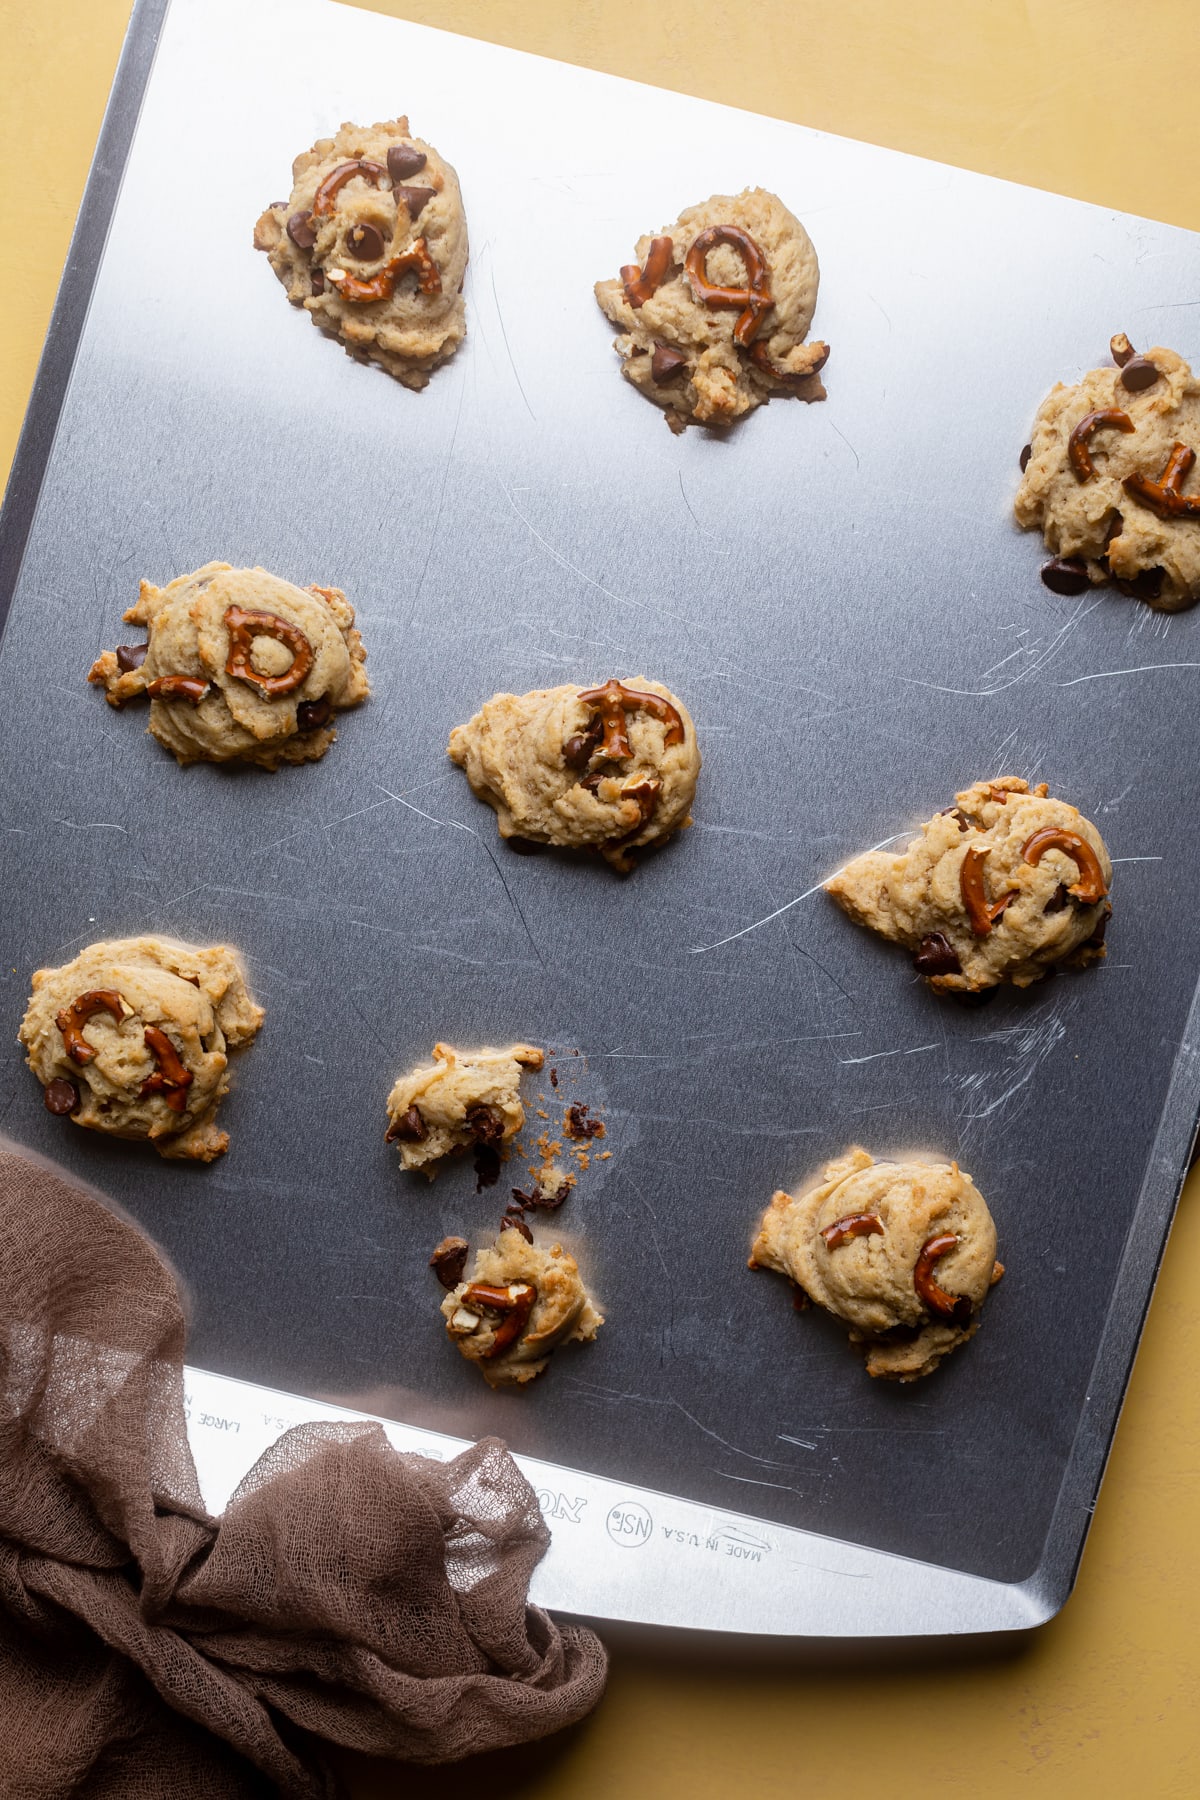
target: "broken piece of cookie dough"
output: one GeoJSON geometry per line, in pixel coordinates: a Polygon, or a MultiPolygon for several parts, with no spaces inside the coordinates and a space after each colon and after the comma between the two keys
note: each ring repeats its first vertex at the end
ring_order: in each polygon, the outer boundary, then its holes
{"type": "Polygon", "coordinates": [[[941,1360],[976,1333],[984,1298],[1005,1271],[995,1259],[997,1233],[985,1200],[957,1163],[879,1162],[858,1146],[824,1166],[815,1186],[797,1196],[778,1191],[764,1213],[748,1267],[772,1269],[788,1276],[800,1293],[849,1325],[851,1341],[865,1347],[868,1375],[908,1383],[931,1373],[941,1360]]]}
{"type": "Polygon", "coordinates": [[[228,1134],[215,1126],[217,1106],[230,1087],[226,1053],[249,1044],[263,1024],[264,1012],[251,998],[236,953],[224,945],[194,947],[150,936],[94,943],[63,967],[38,969],[32,977],[33,992],[18,1034],[31,1069],[43,1085],[46,1109],[86,1128],[128,1139],[147,1139],[163,1157],[210,1162],[228,1148],[228,1134]]]}
{"type": "Polygon", "coordinates": [[[1090,371],[1076,385],[1057,384],[1038,410],[1031,441],[1021,455],[1022,480],[1014,502],[1017,524],[1041,531],[1053,558],[1042,570],[1042,580],[1053,592],[1074,596],[1111,581],[1121,593],[1164,611],[1182,610],[1200,599],[1200,485],[1184,492],[1200,447],[1200,384],[1179,354],[1158,345],[1139,355],[1123,332],[1111,339],[1112,366],[1090,371]]]}
{"type": "Polygon", "coordinates": [[[689,422],[723,427],[777,395],[792,395],[811,402],[826,397],[819,375],[830,353],[825,342],[805,343],[816,305],[819,277],[817,254],[803,226],[775,195],[756,187],[735,196],[716,195],[684,211],[673,225],[637,241],[636,262],[622,267],[619,278],[598,281],[594,293],[603,312],[623,333],[614,341],[625,377],[665,411],[671,430],[682,431],[689,422]]]}
{"type": "Polygon", "coordinates": [[[426,386],[431,372],[454,354],[465,335],[465,309],[462,293],[468,258],[467,226],[456,172],[427,141],[412,137],[406,116],[365,127],[345,122],[334,137],[321,139],[294,160],[291,197],[264,210],[254,228],[254,246],[266,253],[292,304],[305,310],[322,331],[339,339],[354,358],[376,363],[411,390],[426,386]]]}
{"type": "Polygon", "coordinates": [[[630,872],[635,851],[657,845],[688,823],[701,761],[694,724],[682,701],[662,684],[639,677],[628,682],[613,680],[586,690],[571,684],[521,695],[498,693],[467,723],[452,731],[447,754],[465,771],[474,793],[495,809],[501,836],[560,847],[596,849],[618,872],[630,872]]]}
{"type": "Polygon", "coordinates": [[[104,687],[109,704],[118,708],[146,696],[151,701],[148,730],[184,765],[199,761],[245,761],[270,769],[320,758],[335,740],[334,712],[357,705],[369,696],[361,638],[354,626],[354,611],[338,588],[301,588],[261,569],[239,569],[214,561],[160,589],[143,580],[137,603],[123,614],[126,622],[146,627],[148,642],[106,652],[93,664],[87,679],[104,687]]]}
{"type": "Polygon", "coordinates": [[[407,1170],[422,1169],[431,1181],[436,1176],[438,1164],[455,1151],[485,1145],[499,1152],[514,1138],[524,1125],[525,1113],[517,1088],[523,1071],[542,1069],[545,1052],[528,1044],[515,1044],[504,1050],[486,1049],[466,1054],[443,1042],[434,1045],[432,1065],[423,1065],[398,1078],[387,1099],[389,1124],[385,1141],[398,1144],[402,1165],[407,1170]]]}
{"type": "Polygon", "coordinates": [[[478,1250],[470,1281],[463,1278],[468,1247],[464,1239],[446,1239],[435,1251],[430,1263],[448,1292],[440,1305],[448,1334],[465,1358],[475,1363],[492,1388],[520,1386],[542,1373],[555,1347],[569,1341],[591,1341],[605,1320],[583,1286],[575,1259],[556,1244],[547,1251],[518,1229],[502,1229],[495,1243],[478,1250]]]}
{"type": "Polygon", "coordinates": [[[956,804],[934,815],[902,853],[874,849],[853,859],[826,883],[826,890],[850,918],[911,951],[915,968],[937,992],[977,992],[1008,982],[1023,988],[1064,966],[1084,966],[1105,957],[1104,934],[1112,909],[1108,897],[1113,868],[1098,829],[1067,802],[1051,798],[1044,783],[1031,790],[1022,778],[1000,777],[979,782],[956,796],[956,804]]]}

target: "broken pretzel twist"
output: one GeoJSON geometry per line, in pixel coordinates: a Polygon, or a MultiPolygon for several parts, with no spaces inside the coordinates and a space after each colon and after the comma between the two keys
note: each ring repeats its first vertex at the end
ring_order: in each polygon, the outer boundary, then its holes
{"type": "Polygon", "coordinates": [[[703,230],[692,244],[685,259],[684,270],[695,299],[712,309],[737,309],[740,315],[734,326],[733,338],[743,348],[748,348],[758,332],[763,320],[774,304],[768,285],[768,273],[764,254],[748,233],[733,225],[714,225],[703,230]],[[742,258],[746,272],[746,284],[741,287],[725,287],[708,282],[706,267],[709,251],[723,243],[736,250],[742,258]]]}
{"type": "Polygon", "coordinates": [[[259,689],[264,698],[273,698],[291,693],[302,684],[313,666],[314,654],[310,641],[298,627],[268,611],[246,610],[232,604],[225,612],[223,621],[229,633],[229,651],[225,673],[259,689]],[[250,659],[254,639],[261,636],[276,640],[292,652],[293,660],[289,668],[277,676],[263,675],[253,668],[250,659]]]}
{"type": "Polygon", "coordinates": [[[1092,846],[1078,833],[1056,826],[1047,826],[1034,833],[1022,847],[1022,858],[1027,863],[1035,867],[1047,851],[1054,849],[1062,852],[1077,864],[1079,875],[1077,882],[1066,891],[1084,904],[1097,904],[1108,892],[1099,860],[1092,846]]]}
{"type": "Polygon", "coordinates": [[[620,273],[628,303],[637,311],[651,298],[665,279],[670,268],[673,255],[672,239],[668,236],[657,236],[651,239],[644,267],[634,264],[622,266],[620,273]]]}
{"type": "Polygon", "coordinates": [[[972,1304],[968,1296],[950,1294],[939,1285],[933,1273],[935,1264],[957,1246],[960,1240],[956,1233],[944,1233],[930,1238],[923,1245],[914,1269],[913,1281],[916,1294],[929,1311],[960,1326],[965,1326],[971,1318],[972,1304]]]}
{"type": "Polygon", "coordinates": [[[472,1283],[460,1297],[459,1304],[469,1309],[472,1305],[503,1314],[502,1321],[495,1331],[492,1343],[486,1353],[486,1359],[497,1357],[510,1347],[521,1335],[527,1323],[537,1296],[537,1287],[529,1283],[515,1283],[507,1287],[498,1287],[482,1283],[472,1283]]]}
{"type": "Polygon", "coordinates": [[[603,727],[603,736],[599,746],[599,754],[608,760],[622,761],[632,757],[632,749],[626,728],[626,713],[635,710],[644,710],[665,724],[664,746],[683,743],[685,734],[683,720],[675,707],[656,694],[630,689],[614,679],[598,687],[580,692],[577,697],[580,704],[598,715],[603,727]]]}
{"type": "Polygon", "coordinates": [[[822,1229],[820,1234],[828,1251],[833,1251],[845,1243],[859,1237],[869,1235],[884,1235],[884,1226],[878,1215],[871,1213],[857,1213],[845,1217],[822,1229]]]}
{"type": "Polygon", "coordinates": [[[186,1067],[168,1036],[159,1027],[147,1026],[144,1030],[144,1042],[158,1065],[155,1071],[141,1083],[139,1094],[143,1096],[157,1092],[162,1092],[170,1109],[178,1114],[184,1112],[187,1104],[187,1091],[195,1077],[186,1067]]]}
{"type": "Polygon", "coordinates": [[[1096,474],[1089,447],[1091,437],[1097,429],[1111,428],[1127,434],[1137,429],[1127,413],[1119,409],[1102,409],[1090,413],[1080,420],[1071,432],[1068,442],[1068,456],[1075,475],[1082,484],[1096,474]]]}
{"type": "Polygon", "coordinates": [[[1175,442],[1161,475],[1156,480],[1137,474],[1127,477],[1123,484],[1126,491],[1164,520],[1176,518],[1200,518],[1200,495],[1184,496],[1181,491],[1183,483],[1196,460],[1196,452],[1181,442],[1175,442]]]}
{"type": "Polygon", "coordinates": [[[56,1025],[62,1035],[67,1055],[78,1065],[85,1066],[95,1058],[97,1051],[82,1035],[82,1027],[91,1016],[99,1011],[107,1011],[119,1025],[134,1013],[117,990],[92,990],[80,995],[56,1015],[56,1025]]]}

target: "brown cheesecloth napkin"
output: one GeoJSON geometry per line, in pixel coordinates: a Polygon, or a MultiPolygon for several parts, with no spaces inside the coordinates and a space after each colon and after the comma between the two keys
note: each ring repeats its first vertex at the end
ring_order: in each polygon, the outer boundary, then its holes
{"type": "Polygon", "coordinates": [[[332,1796],[337,1788],[321,1752],[330,1743],[393,1759],[434,1763],[542,1737],[582,1718],[602,1695],[606,1654],[592,1632],[556,1624],[526,1600],[529,1579],[549,1540],[532,1490],[499,1440],[485,1440],[445,1465],[393,1450],[378,1424],[308,1425],[289,1431],[243,1480],[220,1521],[205,1513],[186,1434],[183,1401],[184,1315],[174,1278],[150,1243],[61,1171],[0,1143],[0,1793],[8,1800],[227,1800],[248,1795],[332,1796]]]}

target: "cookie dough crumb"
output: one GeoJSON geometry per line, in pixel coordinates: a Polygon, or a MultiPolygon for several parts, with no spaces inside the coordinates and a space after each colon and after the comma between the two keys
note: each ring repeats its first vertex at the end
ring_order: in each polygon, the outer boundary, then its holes
{"type": "Polygon", "coordinates": [[[470,1280],[459,1282],[440,1304],[448,1335],[467,1359],[476,1363],[488,1384],[494,1388],[524,1385],[544,1370],[554,1349],[563,1342],[592,1340],[605,1319],[584,1288],[575,1260],[556,1243],[548,1251],[516,1229],[502,1229],[493,1245],[479,1249],[470,1280]]]}
{"type": "Polygon", "coordinates": [[[635,851],[660,844],[688,823],[701,762],[694,724],[682,701],[662,684],[639,677],[584,690],[572,684],[520,695],[497,693],[472,719],[452,732],[447,753],[464,770],[475,794],[496,810],[500,836],[560,847],[597,850],[620,873],[631,870],[635,851]]]}
{"type": "Polygon", "coordinates": [[[1075,595],[1111,580],[1120,592],[1165,612],[1193,606],[1200,597],[1200,491],[1190,473],[1200,446],[1200,383],[1177,352],[1157,345],[1139,356],[1122,332],[1111,342],[1113,366],[1092,370],[1074,385],[1057,384],[1039,408],[1015,501],[1015,518],[1022,528],[1041,531],[1054,560],[1043,569],[1043,582],[1055,592],[1075,595]]]}
{"type": "Polygon", "coordinates": [[[237,955],[226,946],[193,947],[152,936],[93,943],[65,966],[37,970],[32,979],[33,992],[19,1031],[29,1067],[43,1084],[47,1108],[81,1126],[123,1138],[148,1140],[163,1157],[210,1162],[228,1148],[228,1134],[215,1126],[216,1107],[230,1086],[226,1052],[248,1045],[261,1027],[265,1013],[250,997],[237,955]]]}
{"type": "Polygon", "coordinates": [[[292,305],[304,309],[323,332],[340,340],[350,356],[377,364],[411,390],[425,387],[432,371],[454,354],[465,335],[464,282],[469,254],[466,221],[456,172],[427,141],[412,136],[406,116],[364,127],[345,122],[334,137],[321,139],[293,162],[293,186],[288,202],[264,210],[254,229],[254,247],[265,252],[292,305]]]}
{"type": "Polygon", "coordinates": [[[851,1341],[865,1348],[867,1372],[874,1377],[908,1383],[925,1376],[978,1329],[983,1301],[1004,1270],[996,1261],[996,1232],[986,1201],[957,1163],[879,1162],[857,1145],[824,1167],[815,1186],[798,1196],[777,1191],[763,1216],[748,1266],[769,1269],[785,1274],[804,1296],[850,1326],[851,1341]]]}
{"type": "Polygon", "coordinates": [[[664,410],[669,427],[678,435],[689,422],[724,427],[774,396],[790,394],[810,402],[826,397],[819,375],[830,353],[827,344],[805,342],[815,309],[819,280],[818,257],[804,228],[776,195],[755,187],[735,196],[716,195],[684,211],[673,225],[637,241],[634,263],[594,287],[598,305],[623,334],[614,341],[626,379],[664,410]]]}
{"type": "Polygon", "coordinates": [[[148,629],[148,643],[105,652],[92,666],[87,680],[104,687],[109,704],[117,708],[149,696],[149,730],[181,763],[243,761],[270,769],[320,758],[335,740],[334,712],[359,705],[369,694],[364,650],[352,608],[340,589],[296,586],[260,568],[238,569],[213,561],[160,589],[143,580],[137,603],[124,614],[125,621],[148,629]]]}
{"type": "Polygon", "coordinates": [[[977,992],[1005,982],[1024,988],[1056,968],[1087,965],[1104,958],[1112,866],[1100,832],[1069,803],[1050,797],[1045,783],[1031,790],[1023,778],[1001,777],[977,783],[957,795],[955,805],[932,816],[904,852],[870,851],[854,859],[826,883],[826,891],[853,920],[912,951],[916,970],[939,992],[977,992]]]}
{"type": "Polygon", "coordinates": [[[434,1046],[432,1062],[398,1078],[387,1100],[389,1125],[385,1141],[397,1143],[404,1169],[422,1169],[432,1181],[442,1160],[459,1149],[485,1147],[497,1154],[517,1135],[526,1117],[517,1089],[523,1070],[540,1070],[544,1061],[544,1051],[526,1044],[514,1044],[505,1050],[485,1049],[467,1054],[441,1042],[434,1046]]]}

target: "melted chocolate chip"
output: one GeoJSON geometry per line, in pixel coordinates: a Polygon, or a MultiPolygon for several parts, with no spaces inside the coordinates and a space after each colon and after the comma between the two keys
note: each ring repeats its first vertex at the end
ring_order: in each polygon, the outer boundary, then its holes
{"type": "Polygon", "coordinates": [[[933,931],[922,938],[914,958],[914,968],[924,977],[947,974],[958,974],[962,972],[961,961],[953,946],[943,933],[933,931]]]}
{"type": "Polygon", "coordinates": [[[320,269],[313,269],[310,276],[311,294],[315,297],[319,297],[324,293],[326,285],[324,271],[320,269]]]}
{"type": "Polygon", "coordinates": [[[651,372],[653,380],[660,385],[669,383],[678,379],[687,362],[686,357],[672,347],[662,344],[656,344],[652,356],[651,372]]]}
{"type": "Polygon", "coordinates": [[[327,696],[322,696],[315,700],[302,702],[297,706],[297,731],[302,734],[310,733],[326,725],[332,715],[332,704],[327,696]]]}
{"type": "Polygon", "coordinates": [[[584,768],[599,744],[603,735],[603,720],[597,716],[592,719],[584,732],[568,738],[563,745],[563,759],[566,766],[576,770],[584,768]]]}
{"type": "Polygon", "coordinates": [[[288,219],[286,227],[287,235],[297,247],[303,250],[310,250],[315,243],[316,231],[312,224],[312,216],[310,212],[296,212],[288,219]]]}
{"type": "Polygon", "coordinates": [[[378,260],[383,256],[384,242],[381,232],[374,226],[368,223],[363,223],[352,227],[346,238],[346,247],[350,254],[358,260],[369,262],[378,260]]]}
{"type": "Polygon", "coordinates": [[[567,1110],[564,1121],[564,1129],[567,1136],[575,1140],[584,1140],[605,1136],[605,1127],[602,1121],[590,1118],[587,1106],[581,1103],[574,1103],[567,1110]]]}
{"type": "Polygon", "coordinates": [[[385,1142],[422,1142],[428,1135],[428,1130],[422,1115],[415,1103],[410,1105],[403,1117],[390,1125],[385,1137],[385,1142]]]}
{"type": "Polygon", "coordinates": [[[1143,356],[1135,355],[1125,362],[1118,378],[1119,382],[1127,391],[1134,392],[1144,391],[1156,383],[1160,377],[1160,371],[1152,361],[1143,356]]]}
{"type": "Polygon", "coordinates": [[[1129,578],[1113,576],[1114,584],[1123,595],[1148,602],[1155,602],[1161,595],[1165,571],[1160,565],[1139,572],[1136,576],[1129,578]]]}
{"type": "Polygon", "coordinates": [[[474,1171],[476,1175],[476,1193],[481,1192],[484,1188],[494,1186],[499,1179],[501,1166],[499,1154],[495,1148],[488,1144],[480,1144],[474,1160],[474,1171]]]}
{"type": "Polygon", "coordinates": [[[434,1271],[441,1285],[447,1289],[452,1289],[462,1280],[469,1249],[468,1241],[460,1237],[446,1237],[435,1249],[429,1260],[429,1265],[434,1271]]]}
{"type": "Polygon", "coordinates": [[[1070,903],[1070,897],[1067,887],[1060,883],[1051,898],[1046,904],[1043,910],[1045,914],[1052,914],[1064,910],[1070,903]]]}
{"type": "Polygon", "coordinates": [[[1032,456],[1032,445],[1028,442],[1022,449],[1020,453],[1019,462],[1020,471],[1024,473],[1032,456]]]}
{"type": "Polygon", "coordinates": [[[427,155],[409,144],[400,143],[389,147],[386,154],[386,159],[388,171],[394,184],[402,182],[423,169],[427,162],[427,155]]]}
{"type": "Polygon", "coordinates": [[[532,1245],[534,1240],[532,1232],[527,1224],[519,1214],[507,1214],[502,1218],[500,1228],[501,1232],[512,1229],[518,1231],[523,1238],[532,1245]]]}
{"type": "Polygon", "coordinates": [[[558,1088],[558,1077],[557,1070],[552,1067],[549,1072],[549,1079],[552,1087],[558,1088]]]}
{"type": "Polygon", "coordinates": [[[149,647],[148,643],[137,645],[124,645],[116,647],[115,654],[119,669],[124,672],[131,672],[141,668],[145,661],[149,647]]]}
{"type": "Polygon", "coordinates": [[[495,1143],[502,1137],[504,1129],[504,1121],[497,1109],[488,1105],[480,1104],[467,1109],[465,1116],[465,1123],[477,1142],[488,1144],[495,1143]]]}
{"type": "Polygon", "coordinates": [[[1111,905],[1104,912],[1090,937],[1079,948],[1084,949],[1098,949],[1103,946],[1108,922],[1111,916],[1111,905]]]}
{"type": "Polygon", "coordinates": [[[45,1105],[48,1111],[57,1116],[67,1116],[77,1111],[81,1103],[81,1098],[78,1088],[68,1079],[61,1077],[53,1079],[45,1088],[43,1096],[45,1105]]]}
{"type": "Polygon", "coordinates": [[[1057,558],[1044,565],[1041,571],[1041,579],[1050,590],[1060,595],[1073,596],[1081,594],[1089,588],[1090,583],[1086,567],[1083,562],[1075,558],[1057,558]]]}
{"type": "Polygon", "coordinates": [[[435,190],[427,187],[397,185],[393,190],[397,205],[404,204],[408,212],[410,220],[415,222],[428,203],[435,197],[435,190]]]}

